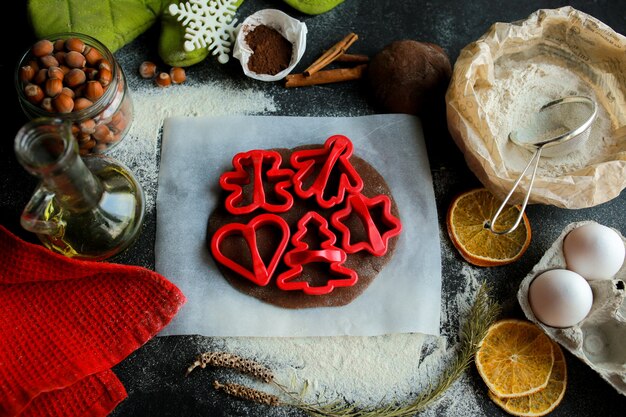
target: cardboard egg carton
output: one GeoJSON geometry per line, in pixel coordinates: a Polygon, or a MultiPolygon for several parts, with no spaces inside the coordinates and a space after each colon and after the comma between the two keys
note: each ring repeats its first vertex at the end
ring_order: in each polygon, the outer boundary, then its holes
{"type": "MultiPolygon", "coordinates": [[[[588,365],[597,372],[622,395],[626,395],[626,300],[626,262],[611,280],[588,281],[593,291],[593,303],[589,313],[579,324],[566,328],[557,328],[544,325],[534,315],[528,300],[529,286],[534,278],[545,271],[558,268],[566,270],[566,263],[562,248],[564,238],[571,230],[594,221],[586,221],[569,224],[521,283],[518,292],[518,300],[527,318],[538,325],[554,340],[588,365]]],[[[626,238],[618,231],[614,229],[620,236],[626,246],[626,238]]]]}

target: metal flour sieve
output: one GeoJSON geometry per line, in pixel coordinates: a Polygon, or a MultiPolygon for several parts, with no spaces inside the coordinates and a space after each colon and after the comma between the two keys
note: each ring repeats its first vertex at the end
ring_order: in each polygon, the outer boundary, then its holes
{"type": "Polygon", "coordinates": [[[491,220],[486,223],[485,227],[495,234],[507,234],[515,230],[519,226],[529,199],[533,184],[535,179],[539,161],[542,154],[546,157],[564,156],[574,151],[588,139],[590,132],[590,128],[597,115],[597,106],[594,100],[583,96],[568,96],[550,102],[541,107],[532,120],[525,126],[511,132],[508,137],[510,142],[535,152],[491,220]],[[534,165],[529,185],[518,216],[513,226],[505,230],[495,230],[494,226],[499,216],[534,161],[534,165]]]}

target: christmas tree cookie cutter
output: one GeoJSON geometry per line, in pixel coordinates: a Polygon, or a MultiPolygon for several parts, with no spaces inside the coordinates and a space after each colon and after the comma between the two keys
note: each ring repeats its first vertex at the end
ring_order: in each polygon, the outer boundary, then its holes
{"type": "Polygon", "coordinates": [[[351,194],[347,197],[346,207],[341,210],[334,213],[331,217],[331,222],[334,227],[342,233],[342,247],[346,253],[351,254],[364,250],[375,256],[382,256],[388,251],[388,243],[391,238],[400,234],[402,229],[401,221],[391,213],[391,201],[389,197],[382,194],[372,198],[368,198],[359,192],[358,194],[351,194]],[[353,213],[361,220],[367,236],[367,240],[351,243],[351,229],[342,222],[351,216],[353,213]],[[382,205],[382,218],[379,220],[390,229],[383,232],[378,228],[375,220],[372,216],[372,209],[382,205]]]}
{"type": "Polygon", "coordinates": [[[319,206],[327,209],[343,202],[345,193],[357,193],[361,191],[364,185],[363,181],[349,160],[353,152],[353,144],[347,137],[340,135],[334,135],[327,140],[322,148],[309,149],[297,151],[292,154],[290,160],[291,165],[296,171],[292,179],[295,193],[300,197],[306,199],[314,196],[319,206]],[[335,195],[327,196],[330,181],[331,175],[336,174],[335,170],[339,171],[339,181],[335,195]],[[316,177],[311,185],[306,188],[304,181],[314,174],[316,165],[321,165],[316,177]]]}
{"type": "Polygon", "coordinates": [[[278,152],[263,150],[253,150],[237,154],[233,157],[232,164],[235,170],[224,173],[220,177],[219,183],[222,189],[230,192],[225,201],[225,207],[230,214],[237,215],[248,214],[257,209],[262,209],[274,213],[280,213],[288,211],[294,205],[294,199],[291,193],[285,190],[293,184],[291,180],[293,173],[292,169],[280,168],[283,159],[278,152]],[[264,180],[274,183],[273,189],[275,194],[283,202],[277,203],[272,203],[268,201],[264,186],[264,180]],[[240,205],[243,200],[243,186],[251,183],[251,175],[253,184],[252,200],[250,204],[240,205]],[[245,168],[252,167],[252,176],[245,168]],[[267,163],[271,164],[269,169],[264,169],[267,163]]]}
{"type": "Polygon", "coordinates": [[[286,221],[277,215],[268,213],[264,213],[255,217],[251,221],[246,224],[238,223],[231,223],[223,226],[215,232],[211,240],[211,251],[216,261],[259,286],[266,286],[270,281],[280,261],[289,241],[290,233],[289,227],[286,221]],[[246,268],[223,254],[221,248],[223,243],[226,238],[234,235],[241,235],[247,243],[252,260],[252,271],[246,268]],[[260,254],[257,241],[257,231],[262,227],[270,225],[275,226],[282,232],[281,239],[268,265],[266,265],[260,254]]]}
{"type": "Polygon", "coordinates": [[[282,290],[289,291],[300,290],[309,295],[326,295],[338,287],[349,287],[355,285],[359,278],[355,271],[344,266],[347,256],[345,251],[335,246],[336,236],[329,228],[328,221],[315,211],[309,211],[298,221],[296,233],[291,237],[294,248],[286,253],[283,259],[288,269],[277,277],[277,286],[282,290]],[[328,263],[330,271],[336,278],[330,278],[323,286],[311,286],[307,281],[294,281],[303,274],[304,265],[315,262],[328,263]],[[307,243],[302,240],[310,231],[309,226],[310,222],[315,222],[319,227],[320,237],[325,238],[318,249],[311,249],[307,243]]]}

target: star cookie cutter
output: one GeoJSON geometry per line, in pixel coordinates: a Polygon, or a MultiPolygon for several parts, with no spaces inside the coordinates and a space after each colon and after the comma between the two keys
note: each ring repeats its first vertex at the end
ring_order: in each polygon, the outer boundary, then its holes
{"type": "Polygon", "coordinates": [[[334,227],[342,233],[342,248],[349,254],[353,254],[362,250],[365,250],[375,256],[382,256],[387,252],[389,239],[400,234],[402,229],[401,220],[391,214],[391,201],[389,197],[382,194],[372,198],[368,198],[360,193],[356,194],[352,194],[347,197],[346,207],[334,213],[331,217],[331,222],[334,227]],[[351,230],[342,222],[354,213],[361,220],[367,236],[367,240],[353,243],[351,243],[351,230]],[[378,227],[372,215],[372,209],[382,205],[382,218],[379,220],[390,229],[382,232],[378,227]]]}
{"type": "Polygon", "coordinates": [[[360,192],[364,186],[363,181],[349,160],[353,152],[353,144],[347,137],[340,135],[334,135],[327,139],[323,148],[310,149],[293,152],[289,161],[296,171],[293,176],[294,191],[299,197],[306,199],[315,196],[317,203],[323,208],[330,208],[344,201],[345,192],[360,192]],[[338,187],[336,195],[325,198],[329,181],[334,170],[340,170],[338,187]],[[314,174],[314,166],[322,164],[320,171],[311,186],[305,189],[304,182],[308,177],[314,174]]]}
{"type": "Polygon", "coordinates": [[[280,261],[289,241],[290,233],[289,227],[286,221],[277,215],[268,213],[264,213],[255,217],[251,221],[246,224],[238,223],[231,223],[223,226],[214,233],[211,240],[211,251],[216,261],[259,286],[266,286],[270,281],[280,261]],[[224,255],[220,249],[224,239],[237,234],[242,235],[248,245],[252,260],[252,271],[224,255]],[[271,225],[277,226],[282,233],[282,237],[268,265],[266,265],[260,254],[257,242],[257,232],[260,227],[271,225]]]}
{"type": "Polygon", "coordinates": [[[222,189],[230,192],[225,201],[225,206],[228,212],[234,215],[248,214],[259,208],[274,213],[280,213],[288,211],[293,205],[294,199],[291,193],[285,189],[292,185],[291,179],[294,172],[290,169],[279,168],[282,162],[282,158],[279,152],[263,150],[253,150],[246,152],[238,153],[233,157],[232,164],[235,170],[224,173],[220,177],[219,183],[222,189]],[[274,192],[284,202],[280,203],[268,202],[264,186],[264,179],[274,184],[274,192]],[[243,199],[243,186],[249,184],[252,176],[253,182],[252,203],[245,205],[240,205],[243,199]],[[244,168],[252,166],[252,175],[244,168]],[[268,170],[263,168],[267,163],[271,164],[268,170]]]}
{"type": "Polygon", "coordinates": [[[355,285],[358,280],[358,274],[353,270],[342,265],[347,259],[346,252],[334,245],[337,236],[329,229],[327,220],[316,212],[310,211],[303,216],[298,222],[297,231],[292,237],[292,243],[295,248],[287,252],[283,258],[284,262],[289,269],[277,276],[277,286],[284,291],[300,290],[309,295],[324,295],[330,293],[337,287],[347,287],[355,285]],[[346,277],[335,279],[329,279],[324,286],[311,286],[307,281],[293,281],[302,274],[304,265],[314,262],[320,262],[329,263],[330,270],[334,275],[346,277]],[[319,225],[319,234],[326,238],[321,244],[321,249],[311,250],[306,242],[301,240],[309,231],[309,225],[312,221],[319,225]]]}

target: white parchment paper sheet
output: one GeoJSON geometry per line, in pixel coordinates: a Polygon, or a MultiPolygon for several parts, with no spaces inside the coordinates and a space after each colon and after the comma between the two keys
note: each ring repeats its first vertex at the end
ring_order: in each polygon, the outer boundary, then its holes
{"type": "Polygon", "coordinates": [[[368,336],[393,333],[416,332],[438,335],[440,320],[441,264],[439,233],[432,181],[420,123],[416,117],[404,115],[376,115],[354,118],[316,118],[248,116],[188,118],[178,117],[167,119],[164,126],[157,203],[156,270],[176,284],[189,300],[161,335],[201,334],[207,336],[333,336],[343,335],[368,336]],[[353,140],[356,154],[369,162],[385,177],[397,203],[403,227],[395,254],[364,293],[345,307],[290,310],[276,307],[241,293],[230,286],[222,276],[208,251],[206,233],[208,218],[217,203],[219,175],[232,168],[231,160],[236,153],[253,149],[290,148],[305,144],[322,144],[332,134],[344,134],[353,140]]]}

